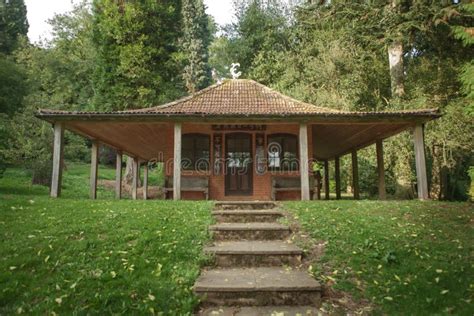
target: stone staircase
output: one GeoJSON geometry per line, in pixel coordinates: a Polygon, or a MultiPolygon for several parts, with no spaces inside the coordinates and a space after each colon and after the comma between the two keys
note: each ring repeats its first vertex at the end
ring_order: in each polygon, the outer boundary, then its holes
{"type": "Polygon", "coordinates": [[[302,251],[288,240],[291,233],[290,227],[276,222],[283,215],[278,209],[276,204],[272,202],[217,202],[213,213],[218,224],[210,226],[214,239],[214,244],[204,250],[215,257],[215,265],[203,271],[194,286],[194,292],[201,297],[203,306],[198,315],[317,315],[317,307],[320,303],[321,285],[304,270],[300,271],[297,267],[301,264],[302,251]]]}

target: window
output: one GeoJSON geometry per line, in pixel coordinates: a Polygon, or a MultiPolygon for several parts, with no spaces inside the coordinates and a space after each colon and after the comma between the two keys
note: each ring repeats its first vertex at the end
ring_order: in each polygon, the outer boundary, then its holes
{"type": "Polygon", "coordinates": [[[297,136],[290,134],[274,134],[269,136],[268,137],[268,149],[267,147],[268,152],[269,168],[274,169],[289,171],[295,171],[299,169],[298,156],[297,136]]]}
{"type": "Polygon", "coordinates": [[[201,134],[184,134],[182,137],[182,168],[185,170],[208,170],[210,163],[210,139],[209,135],[201,134]]]}

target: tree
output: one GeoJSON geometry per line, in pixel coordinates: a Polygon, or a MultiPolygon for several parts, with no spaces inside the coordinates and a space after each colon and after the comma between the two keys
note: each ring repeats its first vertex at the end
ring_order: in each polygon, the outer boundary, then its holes
{"type": "MultiPolygon", "coordinates": [[[[405,95],[404,78],[404,69],[403,62],[404,48],[402,40],[404,35],[399,32],[396,32],[390,42],[388,46],[388,52],[390,72],[391,84],[391,90],[392,98],[400,98],[405,95]]],[[[391,0],[387,6],[388,14],[394,16],[400,14],[401,8],[400,1],[396,0],[391,0]]]]}
{"type": "MultiPolygon", "coordinates": [[[[467,170],[471,164],[473,146],[465,140],[473,137],[464,108],[471,103],[464,98],[471,90],[464,88],[464,94],[460,94],[461,80],[469,87],[469,72],[463,72],[459,77],[458,64],[470,65],[473,53],[454,37],[449,24],[463,25],[463,37],[472,23],[472,14],[463,13],[464,5],[448,1],[439,2],[402,0],[398,1],[349,1],[345,0],[309,1],[298,7],[293,18],[283,14],[284,33],[279,31],[272,22],[266,23],[267,1],[237,1],[237,22],[228,28],[224,38],[219,38],[212,46],[212,64],[216,59],[221,64],[229,60],[236,61],[245,60],[242,69],[245,76],[256,79],[284,93],[311,103],[346,110],[398,110],[407,108],[438,107],[446,114],[441,120],[428,125],[426,130],[427,158],[433,197],[452,198],[463,198],[467,170]],[[213,52],[224,52],[219,61],[213,52]],[[441,184],[440,178],[447,178],[449,183],[441,184]],[[283,40],[275,41],[280,33],[283,40]],[[449,194],[442,195],[440,187],[449,194]]],[[[413,147],[410,133],[404,133],[385,142],[386,163],[390,177],[386,182],[390,192],[403,196],[413,196],[416,179],[414,172],[413,147]]],[[[360,160],[375,162],[374,151],[365,149],[361,154],[360,160]]],[[[361,173],[372,175],[365,180],[370,184],[373,173],[368,164],[361,166],[361,173]]]]}
{"type": "Polygon", "coordinates": [[[184,59],[183,79],[188,92],[193,93],[208,86],[211,82],[211,71],[208,63],[209,53],[208,54],[211,37],[210,28],[209,24],[213,22],[205,12],[205,8],[202,0],[182,0],[182,7],[181,11],[182,21],[182,31],[183,35],[181,39],[181,48],[184,59]]]}
{"type": "Polygon", "coordinates": [[[120,110],[147,107],[165,102],[176,98],[182,95],[182,81],[179,75],[181,71],[179,64],[176,60],[178,52],[178,42],[180,30],[180,1],[176,0],[154,1],[132,1],[97,0],[93,1],[94,22],[93,26],[94,34],[94,42],[98,56],[94,78],[94,107],[99,110],[120,110]]]}
{"type": "Polygon", "coordinates": [[[13,114],[21,109],[23,105],[23,99],[27,91],[26,80],[25,74],[22,68],[17,65],[15,61],[10,55],[17,48],[19,40],[27,35],[28,29],[28,24],[26,16],[26,7],[23,0],[0,0],[0,175],[1,177],[8,163],[9,139],[11,137],[10,120],[13,114]]]}
{"type": "MultiPolygon", "coordinates": [[[[472,47],[474,44],[474,29],[471,22],[474,15],[474,4],[467,2],[460,5],[460,10],[461,16],[459,24],[454,23],[452,27],[456,38],[462,41],[466,47],[472,47]],[[465,25],[461,25],[463,21],[465,25]]],[[[463,85],[463,91],[469,101],[469,103],[466,110],[469,115],[474,116],[474,62],[472,59],[464,64],[461,69],[460,80],[463,85]]]]}
{"type": "MultiPolygon", "coordinates": [[[[38,47],[24,41],[20,42],[17,50],[14,55],[16,61],[24,69],[27,79],[29,90],[23,101],[23,109],[12,117],[10,123],[12,134],[9,142],[8,157],[9,161],[20,163],[32,173],[33,183],[44,184],[49,184],[51,166],[52,144],[52,134],[50,125],[33,117],[38,107],[55,109],[78,110],[93,109],[89,106],[93,95],[91,78],[94,68],[95,55],[91,40],[92,36],[92,17],[90,9],[86,4],[82,3],[74,8],[72,12],[55,16],[49,23],[53,26],[53,38],[43,47],[38,47]]],[[[65,157],[70,160],[78,160],[87,159],[88,153],[85,142],[81,137],[66,133],[65,140],[65,157]]]]}
{"type": "Polygon", "coordinates": [[[19,37],[28,35],[27,34],[29,27],[26,14],[27,12],[24,0],[0,0],[0,53],[10,54],[17,48],[19,37]]]}
{"type": "MultiPolygon", "coordinates": [[[[95,0],[93,4],[94,20],[94,42],[98,56],[93,80],[95,93],[93,103],[96,110],[121,110],[147,107],[173,100],[183,95],[182,71],[179,61],[179,43],[181,23],[181,1],[177,0],[153,1],[135,1],[95,0]]],[[[132,159],[128,157],[125,178],[126,182],[131,183],[132,179],[132,159]]]]}
{"type": "MultiPolygon", "coordinates": [[[[288,22],[284,9],[286,6],[283,1],[277,0],[271,0],[267,1],[259,0],[243,0],[234,2],[234,6],[236,13],[236,22],[225,27],[224,30],[228,42],[221,40],[220,45],[225,44],[228,50],[230,59],[234,62],[240,63],[240,68],[243,77],[250,78],[256,77],[252,73],[258,55],[270,50],[276,52],[285,50],[288,45],[289,38],[287,32],[288,22]]],[[[217,64],[212,67],[218,69],[224,69],[230,65],[217,64]]],[[[226,58],[220,61],[228,62],[226,58]]],[[[213,61],[219,61],[216,57],[213,61]]],[[[220,75],[229,75],[226,73],[220,75]]]]}
{"type": "Polygon", "coordinates": [[[26,76],[24,70],[9,58],[4,57],[0,59],[0,113],[6,114],[11,117],[16,112],[22,108],[23,104],[23,98],[27,91],[27,88],[25,84],[26,76]]]}

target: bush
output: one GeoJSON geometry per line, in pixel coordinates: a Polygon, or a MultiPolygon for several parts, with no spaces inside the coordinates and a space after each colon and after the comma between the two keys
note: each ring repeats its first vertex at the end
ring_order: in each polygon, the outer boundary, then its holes
{"type": "Polygon", "coordinates": [[[64,147],[64,159],[69,161],[80,162],[86,162],[90,161],[90,150],[87,146],[86,141],[83,137],[66,131],[65,136],[64,142],[65,146],[64,147]]]}

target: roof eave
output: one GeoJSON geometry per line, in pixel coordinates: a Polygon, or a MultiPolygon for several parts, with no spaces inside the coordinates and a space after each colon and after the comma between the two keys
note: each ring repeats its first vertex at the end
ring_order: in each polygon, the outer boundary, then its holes
{"type": "Polygon", "coordinates": [[[425,112],[420,111],[418,112],[397,113],[385,112],[353,112],[331,113],[321,113],[313,114],[309,113],[295,114],[268,114],[262,115],[256,114],[252,115],[236,114],[221,114],[217,115],[200,113],[186,114],[162,113],[80,113],[69,112],[61,113],[55,113],[39,111],[35,114],[36,117],[52,123],[60,121],[162,121],[184,121],[200,119],[200,122],[239,120],[256,121],[265,121],[269,120],[276,121],[293,121],[302,122],[319,121],[323,122],[358,121],[362,122],[375,120],[380,121],[391,121],[395,122],[400,121],[426,122],[438,118],[442,116],[438,109],[430,109],[425,112]]]}

